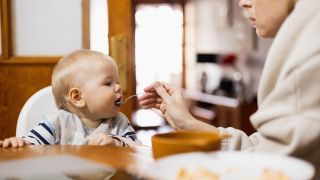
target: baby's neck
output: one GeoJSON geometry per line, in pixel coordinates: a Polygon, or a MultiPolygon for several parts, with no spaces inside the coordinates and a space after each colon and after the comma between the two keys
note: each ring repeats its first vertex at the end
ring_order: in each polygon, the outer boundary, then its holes
{"type": "Polygon", "coordinates": [[[96,128],[100,125],[103,120],[104,119],[97,119],[89,118],[91,117],[87,115],[87,114],[83,112],[78,109],[70,109],[70,112],[78,116],[82,122],[83,122],[86,127],[91,128],[96,128]]]}
{"type": "Polygon", "coordinates": [[[91,128],[96,128],[101,124],[102,120],[103,119],[99,120],[91,120],[86,118],[80,117],[80,119],[84,124],[86,127],[91,128]]]}

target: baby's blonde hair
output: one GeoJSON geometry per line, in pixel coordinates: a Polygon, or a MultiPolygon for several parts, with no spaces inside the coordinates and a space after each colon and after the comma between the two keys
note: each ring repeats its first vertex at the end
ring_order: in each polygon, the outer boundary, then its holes
{"type": "Polygon", "coordinates": [[[59,60],[55,67],[53,71],[52,78],[52,89],[55,101],[58,109],[62,109],[68,111],[70,110],[70,105],[68,100],[69,94],[69,90],[73,87],[78,85],[79,81],[77,77],[77,73],[81,73],[81,68],[90,68],[90,64],[97,62],[103,62],[107,64],[112,66],[117,69],[116,63],[111,57],[100,52],[88,50],[78,50],[66,55],[59,60]]]}

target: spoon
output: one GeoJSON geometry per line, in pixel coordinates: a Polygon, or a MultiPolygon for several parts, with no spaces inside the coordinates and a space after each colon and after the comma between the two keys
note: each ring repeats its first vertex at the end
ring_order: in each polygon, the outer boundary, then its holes
{"type": "MultiPolygon", "coordinates": [[[[130,96],[125,99],[124,100],[115,102],[115,105],[119,106],[125,103],[130,99],[134,97],[136,97],[146,92],[142,92],[142,93],[135,94],[130,96]]],[[[156,90],[154,89],[152,90],[150,91],[152,91],[156,90]]]]}
{"type": "Polygon", "coordinates": [[[119,106],[123,104],[128,101],[128,100],[141,94],[143,93],[138,93],[140,94],[135,94],[130,96],[125,99],[124,100],[115,102],[115,105],[119,106]]]}

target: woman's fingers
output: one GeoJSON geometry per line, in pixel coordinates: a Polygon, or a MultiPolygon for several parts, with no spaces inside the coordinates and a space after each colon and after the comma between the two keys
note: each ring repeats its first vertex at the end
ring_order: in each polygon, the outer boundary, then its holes
{"type": "Polygon", "coordinates": [[[139,103],[140,106],[145,109],[152,108],[156,108],[157,105],[162,103],[164,101],[159,97],[155,98],[151,98],[143,100],[140,100],[139,103]]]}
{"type": "Polygon", "coordinates": [[[171,118],[167,113],[164,113],[164,114],[166,118],[165,118],[169,124],[172,128],[177,129],[177,128],[174,122],[171,118]]]}
{"type": "Polygon", "coordinates": [[[144,91],[147,92],[153,91],[155,87],[154,88],[154,83],[144,88],[144,91]]]}
{"type": "Polygon", "coordinates": [[[174,89],[172,88],[170,84],[163,82],[161,82],[161,83],[168,93],[170,95],[172,95],[174,93],[174,89]]]}
{"type": "Polygon", "coordinates": [[[162,99],[158,98],[151,98],[147,99],[139,101],[139,105],[143,107],[144,106],[149,106],[153,104],[157,104],[158,102],[158,104],[162,103],[162,99]]]}
{"type": "Polygon", "coordinates": [[[159,104],[159,105],[158,109],[163,113],[161,114],[165,114],[166,110],[166,105],[164,104],[159,104]]]}
{"type": "Polygon", "coordinates": [[[159,96],[156,92],[152,91],[154,92],[146,92],[142,95],[138,97],[139,102],[140,101],[143,101],[149,99],[155,99],[159,97],[159,96]]]}
{"type": "Polygon", "coordinates": [[[154,84],[156,92],[158,93],[165,102],[170,101],[170,96],[171,98],[170,94],[168,94],[167,90],[161,83],[157,82],[155,82],[155,86],[154,84]]]}

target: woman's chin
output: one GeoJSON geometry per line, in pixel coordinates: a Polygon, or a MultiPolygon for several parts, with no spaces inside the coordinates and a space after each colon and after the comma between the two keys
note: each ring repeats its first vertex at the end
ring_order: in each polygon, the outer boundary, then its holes
{"type": "Polygon", "coordinates": [[[276,32],[275,32],[261,28],[256,28],[256,33],[259,37],[264,38],[274,38],[276,34],[276,32]]]}

